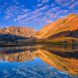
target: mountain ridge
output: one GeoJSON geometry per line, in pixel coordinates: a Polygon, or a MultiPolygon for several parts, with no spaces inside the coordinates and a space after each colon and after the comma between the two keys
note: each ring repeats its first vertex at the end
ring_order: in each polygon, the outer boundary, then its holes
{"type": "Polygon", "coordinates": [[[19,27],[14,26],[10,26],[12,27],[2,28],[0,30],[0,45],[9,45],[7,44],[12,45],[22,45],[26,43],[27,45],[27,42],[33,42],[35,38],[34,39],[33,34],[37,33],[35,32],[37,31],[33,28],[22,26],[17,26],[19,27]]]}
{"type": "Polygon", "coordinates": [[[41,30],[34,35],[36,37],[40,39],[44,39],[59,33],[67,31],[74,31],[78,29],[78,14],[71,14],[69,15],[54,22],[46,26],[41,30]]]}
{"type": "Polygon", "coordinates": [[[0,34],[10,34],[19,36],[30,37],[37,32],[36,31],[34,28],[32,28],[24,26],[12,26],[5,28],[1,28],[0,30],[0,34]]]}

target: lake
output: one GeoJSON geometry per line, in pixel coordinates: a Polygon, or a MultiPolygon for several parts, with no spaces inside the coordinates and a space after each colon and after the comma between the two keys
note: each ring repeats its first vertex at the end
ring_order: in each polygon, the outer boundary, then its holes
{"type": "Polygon", "coordinates": [[[0,50],[0,78],[78,78],[78,46],[67,46],[63,45],[58,46],[48,45],[37,45],[33,46],[23,46],[7,47],[1,47],[0,50]]]}

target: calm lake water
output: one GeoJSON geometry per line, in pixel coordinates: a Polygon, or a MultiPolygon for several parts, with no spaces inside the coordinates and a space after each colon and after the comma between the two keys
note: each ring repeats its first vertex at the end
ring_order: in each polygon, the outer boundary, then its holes
{"type": "Polygon", "coordinates": [[[78,78],[78,46],[72,47],[74,46],[49,46],[51,45],[45,46],[38,45],[36,46],[25,46],[9,47],[1,47],[0,50],[0,78],[78,78]]]}

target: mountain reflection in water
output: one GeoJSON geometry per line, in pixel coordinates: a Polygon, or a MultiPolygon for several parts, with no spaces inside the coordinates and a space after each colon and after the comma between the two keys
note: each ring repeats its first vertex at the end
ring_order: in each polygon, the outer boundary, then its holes
{"type": "Polygon", "coordinates": [[[78,46],[72,47],[54,46],[27,46],[29,47],[25,46],[20,46],[22,47],[8,47],[0,49],[0,61],[1,59],[0,64],[0,78],[78,78],[78,46]]]}

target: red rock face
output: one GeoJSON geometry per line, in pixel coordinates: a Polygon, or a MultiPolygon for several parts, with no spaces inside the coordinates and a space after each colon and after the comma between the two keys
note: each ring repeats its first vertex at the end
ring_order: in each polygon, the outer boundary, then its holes
{"type": "Polygon", "coordinates": [[[11,27],[5,28],[0,29],[0,34],[9,34],[21,36],[30,37],[37,32],[36,31],[36,30],[32,28],[22,26],[18,27],[12,26],[11,27]]]}

